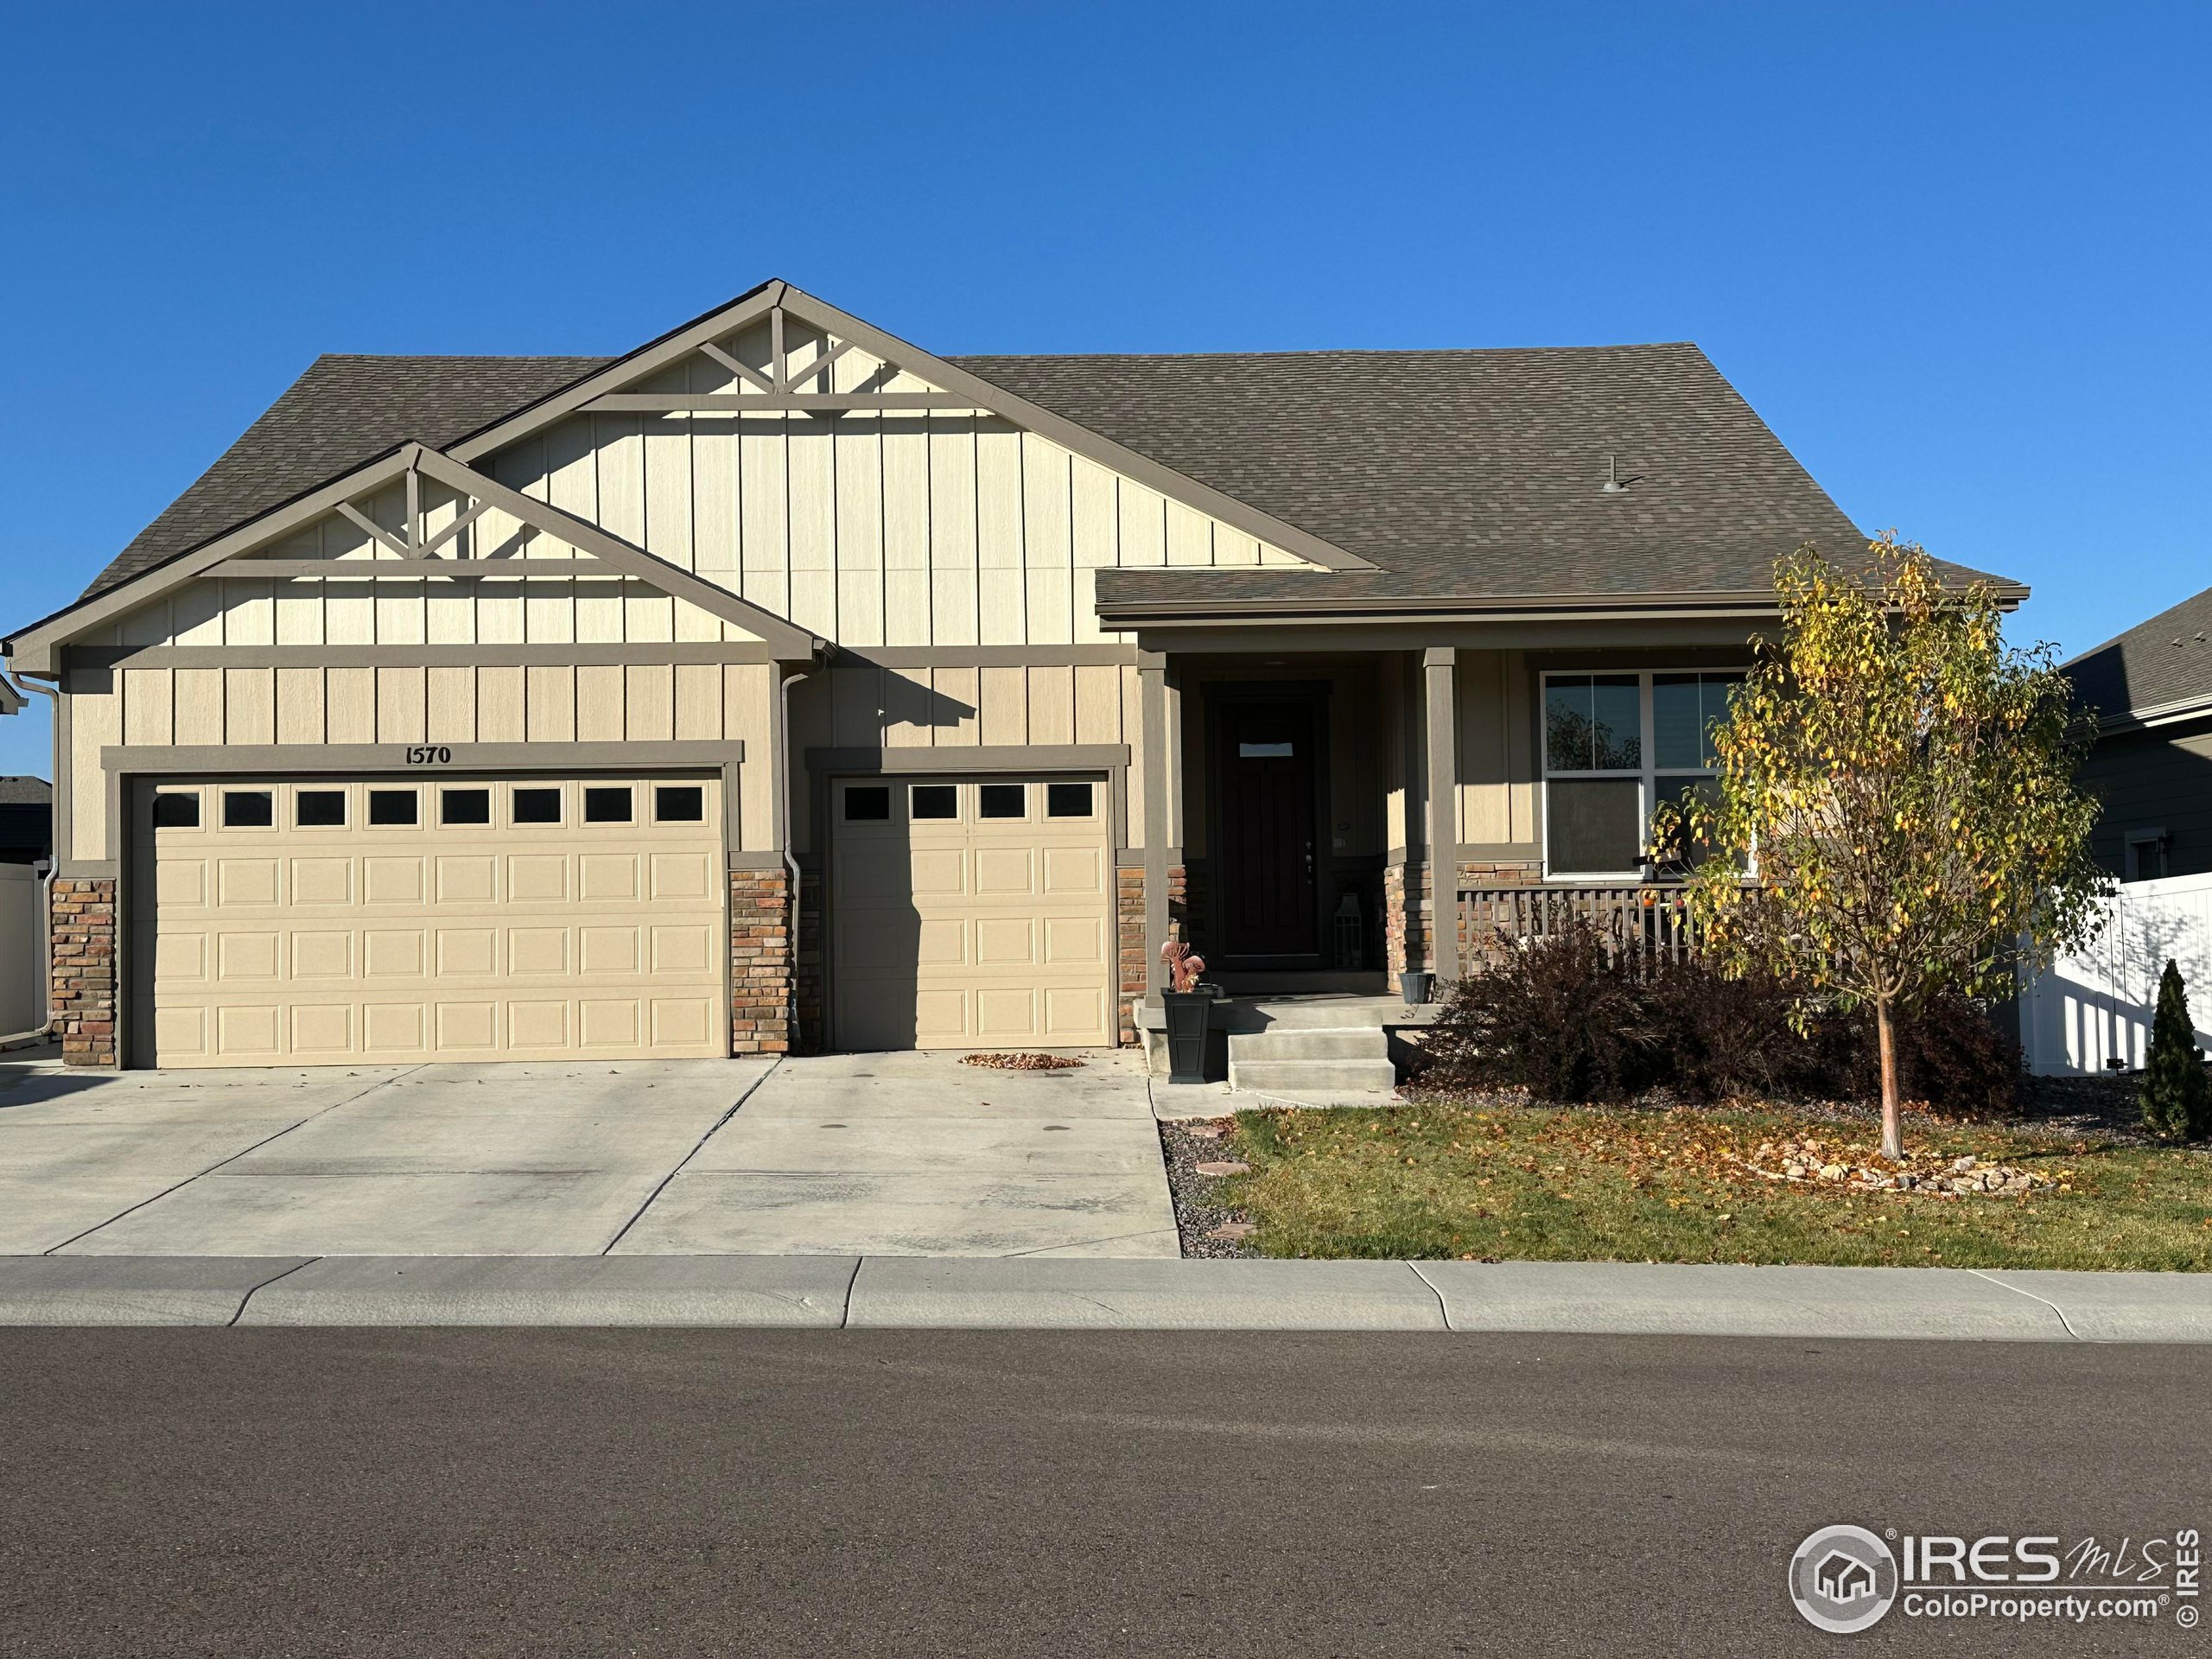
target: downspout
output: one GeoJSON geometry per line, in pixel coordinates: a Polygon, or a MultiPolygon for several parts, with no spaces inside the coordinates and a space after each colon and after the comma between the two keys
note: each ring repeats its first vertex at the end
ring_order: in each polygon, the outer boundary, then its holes
{"type": "MultiPolygon", "coordinates": [[[[31,1031],[0,1036],[0,1052],[47,1039],[54,1026],[51,976],[53,889],[60,862],[60,849],[51,849],[40,895],[39,996],[48,1010],[45,1021],[31,1031]]],[[[60,729],[58,689],[1,672],[0,678],[18,693],[35,692],[48,698],[53,706],[50,711],[53,754],[50,769],[55,790],[60,787],[60,729]]],[[[59,812],[54,813],[49,822],[58,822],[59,812]]]]}
{"type": "Polygon", "coordinates": [[[789,958],[785,1005],[786,1053],[795,1051],[798,1039],[798,986],[800,870],[792,848],[791,772],[790,763],[790,691],[792,685],[807,676],[809,671],[804,670],[782,677],[779,690],[776,747],[779,768],[779,836],[787,875],[786,937],[789,958]]]}

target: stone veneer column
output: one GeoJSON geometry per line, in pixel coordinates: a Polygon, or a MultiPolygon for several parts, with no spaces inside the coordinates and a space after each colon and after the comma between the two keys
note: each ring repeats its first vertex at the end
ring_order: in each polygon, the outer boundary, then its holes
{"type": "Polygon", "coordinates": [[[119,1056],[116,1033],[117,988],[117,883],[112,878],[57,878],[53,884],[50,925],[51,965],[48,990],[54,1031],[61,1041],[65,1065],[115,1067],[119,1056]]]}
{"type": "MultiPolygon", "coordinates": [[[[1154,960],[1147,950],[1147,914],[1145,871],[1139,867],[1122,867],[1116,870],[1117,969],[1116,979],[1117,1041],[1123,1046],[1135,1046],[1139,1040],[1134,1010],[1147,995],[1148,972],[1154,960]]],[[[1185,868],[1179,865],[1169,867],[1166,881],[1171,931],[1187,938],[1187,880],[1185,868]]]]}
{"type": "Polygon", "coordinates": [[[734,1053],[784,1053],[793,1045],[788,1014],[794,974],[794,951],[789,927],[787,872],[781,868],[730,872],[731,1046],[734,1053]]]}

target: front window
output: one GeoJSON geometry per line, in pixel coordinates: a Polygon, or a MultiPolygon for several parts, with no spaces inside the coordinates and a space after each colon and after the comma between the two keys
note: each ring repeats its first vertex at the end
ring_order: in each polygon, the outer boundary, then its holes
{"type": "Polygon", "coordinates": [[[1710,790],[1716,769],[1712,732],[1726,717],[1728,699],[1745,676],[1740,671],[1548,674],[1544,679],[1546,870],[1549,876],[1643,880],[1652,863],[1649,828],[1656,809],[1710,790]]]}

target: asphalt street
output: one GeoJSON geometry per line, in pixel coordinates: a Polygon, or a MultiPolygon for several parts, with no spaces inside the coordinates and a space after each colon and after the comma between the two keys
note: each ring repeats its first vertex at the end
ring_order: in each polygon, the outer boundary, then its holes
{"type": "Polygon", "coordinates": [[[0,1651],[27,1655],[1311,1655],[2195,1652],[2208,1638],[2171,1624],[2053,1627],[1890,1618],[1847,1639],[1803,1626],[1786,1597],[1784,1566],[1807,1533],[1836,1521],[1924,1532],[2147,1534],[2212,1519],[2212,1438],[2203,1433],[2203,1350],[2076,1344],[1526,1336],[944,1332],[19,1330],[0,1331],[0,1651]]]}

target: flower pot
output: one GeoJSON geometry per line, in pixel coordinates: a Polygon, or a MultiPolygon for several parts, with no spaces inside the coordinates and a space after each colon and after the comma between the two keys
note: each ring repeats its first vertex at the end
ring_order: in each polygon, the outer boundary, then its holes
{"type": "Polygon", "coordinates": [[[1205,1066],[1207,1035],[1213,998],[1207,993],[1166,991],[1162,992],[1171,1084],[1205,1083],[1205,1066]]]}
{"type": "Polygon", "coordinates": [[[1430,999],[1433,976],[1430,970],[1404,970],[1399,975],[1402,998],[1408,1006],[1425,1005],[1430,999]]]}

